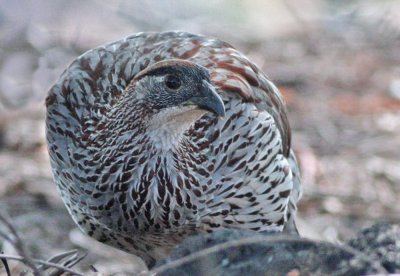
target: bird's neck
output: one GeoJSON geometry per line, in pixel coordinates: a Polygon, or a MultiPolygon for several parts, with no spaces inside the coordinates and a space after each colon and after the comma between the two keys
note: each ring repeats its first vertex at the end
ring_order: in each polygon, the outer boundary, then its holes
{"type": "Polygon", "coordinates": [[[204,110],[190,107],[181,108],[172,108],[163,110],[151,117],[151,119],[147,122],[146,129],[147,134],[150,138],[150,143],[158,150],[164,152],[175,151],[181,147],[185,137],[185,132],[193,126],[196,120],[206,113],[204,110]]]}
{"type": "Polygon", "coordinates": [[[138,152],[148,161],[152,156],[166,157],[171,156],[179,152],[182,154],[190,147],[195,147],[189,140],[187,132],[194,124],[206,111],[192,107],[178,108],[172,108],[160,111],[150,109],[139,101],[126,101],[112,110],[104,121],[100,122],[97,127],[97,131],[92,132],[97,136],[96,140],[101,143],[100,150],[101,154],[109,155],[108,158],[114,158],[113,155],[117,153],[131,156],[138,152]]]}

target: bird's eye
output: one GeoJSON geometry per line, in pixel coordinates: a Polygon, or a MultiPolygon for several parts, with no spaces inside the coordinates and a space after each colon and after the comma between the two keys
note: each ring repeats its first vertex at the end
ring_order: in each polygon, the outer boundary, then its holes
{"type": "Polygon", "coordinates": [[[180,88],[181,86],[181,81],[177,76],[173,75],[167,75],[164,80],[166,87],[172,90],[176,90],[180,88]]]}

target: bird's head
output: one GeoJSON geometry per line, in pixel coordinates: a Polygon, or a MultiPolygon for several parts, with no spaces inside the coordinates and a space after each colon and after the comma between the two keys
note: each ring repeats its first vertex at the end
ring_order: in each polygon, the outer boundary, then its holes
{"type": "Polygon", "coordinates": [[[130,86],[134,89],[135,97],[147,106],[157,112],[170,113],[194,110],[199,109],[206,112],[210,111],[222,117],[226,114],[224,104],[211,82],[210,76],[207,69],[192,62],[181,60],[164,60],[156,63],[148,67],[136,75],[132,81],[130,86]]]}
{"type": "MultiPolygon", "coordinates": [[[[128,109],[124,109],[126,114],[131,112],[137,118],[141,119],[141,126],[145,128],[148,135],[151,139],[153,145],[162,150],[168,150],[179,145],[182,135],[202,116],[209,111],[220,117],[225,117],[225,107],[223,102],[212,83],[207,69],[192,62],[181,60],[165,60],[153,64],[137,74],[126,89],[126,96],[123,101],[128,109]],[[134,109],[129,109],[130,105],[134,109]]],[[[138,123],[135,118],[131,123],[138,123]]]]}

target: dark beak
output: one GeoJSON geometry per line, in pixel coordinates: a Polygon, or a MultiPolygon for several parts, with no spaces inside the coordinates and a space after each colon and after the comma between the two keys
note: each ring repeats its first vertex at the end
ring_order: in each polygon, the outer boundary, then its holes
{"type": "Polygon", "coordinates": [[[201,94],[190,99],[191,102],[199,106],[200,108],[211,111],[222,117],[226,116],[225,115],[225,107],[223,102],[221,98],[216,91],[216,90],[212,84],[211,84],[205,80],[203,80],[202,86],[199,94],[201,94]]]}

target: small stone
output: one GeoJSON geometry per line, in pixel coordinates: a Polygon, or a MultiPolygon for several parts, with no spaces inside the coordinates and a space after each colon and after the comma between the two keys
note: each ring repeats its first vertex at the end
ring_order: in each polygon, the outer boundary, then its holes
{"type": "Polygon", "coordinates": [[[389,91],[390,91],[390,95],[394,98],[400,100],[400,79],[393,79],[390,84],[389,91]]]}
{"type": "Polygon", "coordinates": [[[323,207],[327,212],[332,213],[338,213],[342,212],[343,208],[343,204],[341,202],[337,197],[332,197],[332,196],[324,199],[323,203],[323,207]]]}

